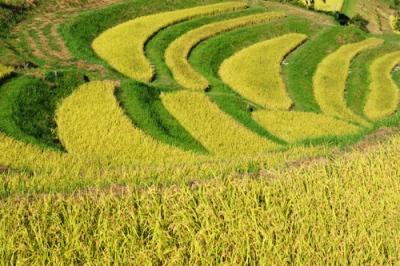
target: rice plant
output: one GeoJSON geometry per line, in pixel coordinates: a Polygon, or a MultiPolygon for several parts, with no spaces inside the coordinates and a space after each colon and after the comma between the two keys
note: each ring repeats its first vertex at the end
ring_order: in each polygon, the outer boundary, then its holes
{"type": "Polygon", "coordinates": [[[62,102],[57,111],[56,118],[58,129],[58,134],[62,142],[68,153],[85,161],[86,158],[92,158],[97,159],[105,163],[110,162],[117,164],[140,163],[148,162],[154,164],[166,162],[176,162],[184,159],[188,160],[195,155],[189,152],[185,152],[166,144],[161,143],[147,135],[139,129],[133,126],[120,108],[114,96],[115,84],[109,80],[102,82],[94,82],[83,85],[70,96],[62,102]]]}
{"type": "Polygon", "coordinates": [[[378,46],[383,43],[383,39],[371,38],[360,42],[344,45],[337,50],[326,57],[319,65],[313,79],[313,84],[314,94],[322,112],[328,115],[336,116],[349,121],[352,121],[364,126],[368,127],[371,125],[363,119],[352,112],[346,105],[344,98],[345,87],[351,60],[360,53],[364,51],[378,46]]]}
{"type": "Polygon", "coordinates": [[[400,64],[400,52],[394,52],[385,55],[375,60],[370,67],[370,73],[371,79],[370,90],[364,110],[364,112],[368,118],[375,121],[393,114],[397,109],[400,102],[399,93],[399,89],[392,78],[392,72],[395,67],[400,64]]]}
{"type": "Polygon", "coordinates": [[[230,30],[251,25],[264,23],[284,17],[286,14],[279,12],[268,12],[265,13],[247,16],[206,25],[187,33],[180,37],[170,44],[165,53],[165,61],[171,71],[174,78],[180,85],[187,89],[203,91],[209,86],[207,79],[193,69],[188,60],[191,50],[199,43],[211,37],[230,30]]]}
{"type": "Polygon", "coordinates": [[[253,113],[254,119],[273,134],[281,138],[290,143],[294,143],[308,140],[325,138],[351,135],[355,135],[361,131],[360,127],[353,125],[326,115],[312,113],[298,112],[274,111],[258,111],[253,113]]]}
{"type": "Polygon", "coordinates": [[[209,100],[207,96],[199,92],[183,91],[161,95],[163,103],[167,109],[182,125],[197,140],[213,155],[220,156],[234,156],[266,153],[280,147],[277,144],[252,132],[238,123],[220,110],[216,105],[209,100]]]}
{"type": "Polygon", "coordinates": [[[13,68],[4,66],[5,65],[0,64],[0,80],[1,80],[8,76],[13,72],[13,68]]]}
{"type": "Polygon", "coordinates": [[[286,56],[307,39],[307,36],[302,34],[288,34],[283,36],[279,37],[256,44],[242,50],[224,61],[220,68],[219,73],[223,81],[244,97],[249,100],[266,108],[288,110],[293,103],[288,94],[283,80],[281,76],[281,64],[286,56]]]}
{"type": "Polygon", "coordinates": [[[240,2],[227,2],[223,3],[180,10],[151,15],[138,18],[121,24],[104,32],[94,40],[92,46],[98,55],[110,64],[114,68],[128,77],[144,82],[150,82],[154,76],[154,71],[144,52],[144,48],[147,41],[155,34],[162,29],[176,23],[198,16],[215,14],[247,8],[247,4],[240,2]]]}

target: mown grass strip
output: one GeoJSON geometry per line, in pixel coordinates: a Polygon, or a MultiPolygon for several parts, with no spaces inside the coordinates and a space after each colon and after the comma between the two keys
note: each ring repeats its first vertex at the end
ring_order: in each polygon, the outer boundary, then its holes
{"type": "Polygon", "coordinates": [[[52,71],[45,74],[44,80],[29,76],[18,76],[4,83],[0,90],[0,130],[12,137],[25,142],[48,148],[61,150],[63,149],[56,135],[55,111],[58,104],[62,99],[66,97],[77,87],[85,81],[82,73],[75,71],[62,71],[54,72],[52,71]]]}
{"type": "MultiPolygon", "coordinates": [[[[294,32],[301,33],[311,37],[312,38],[322,29],[321,25],[315,24],[303,18],[291,16],[264,24],[254,25],[245,28],[241,28],[221,34],[205,41],[198,45],[191,53],[190,58],[190,62],[196,70],[209,80],[211,89],[207,94],[219,107],[222,110],[254,132],[262,136],[269,138],[274,141],[284,144],[284,141],[278,139],[253,120],[251,110],[257,110],[258,106],[254,103],[247,101],[221,80],[218,73],[220,66],[225,59],[231,57],[237,52],[256,43],[271,39],[294,32]]],[[[299,48],[299,49],[308,44],[308,42],[299,48]]],[[[298,49],[293,54],[297,53],[298,49]]]]}
{"type": "Polygon", "coordinates": [[[312,113],[300,112],[274,111],[258,111],[253,113],[254,119],[273,134],[281,138],[289,143],[294,143],[314,139],[337,137],[349,135],[354,135],[360,132],[361,128],[326,115],[312,113]]]}
{"type": "Polygon", "coordinates": [[[1,64],[0,65],[0,81],[11,74],[14,70],[12,67],[8,67],[1,64]]]}
{"type": "Polygon", "coordinates": [[[243,27],[255,24],[263,23],[284,17],[286,14],[279,12],[266,12],[268,13],[257,14],[224,21],[218,22],[200,27],[185,34],[170,44],[165,53],[165,61],[171,71],[174,78],[180,85],[187,89],[196,90],[204,90],[208,88],[209,84],[208,80],[194,70],[188,61],[189,54],[195,46],[201,42],[213,36],[236,28],[243,27]]]}
{"type": "Polygon", "coordinates": [[[316,36],[312,36],[309,41],[297,49],[295,53],[291,53],[286,59],[287,65],[282,66],[287,88],[291,97],[296,104],[294,110],[308,112],[321,112],[320,108],[314,96],[313,87],[313,78],[320,62],[327,56],[342,45],[361,41],[365,38],[365,33],[354,27],[342,27],[336,26],[321,30],[316,36]]]}
{"type": "Polygon", "coordinates": [[[58,109],[56,119],[58,127],[58,134],[67,151],[73,155],[84,160],[87,158],[96,158],[104,162],[109,162],[120,164],[133,162],[162,163],[166,161],[173,162],[177,162],[194,157],[194,154],[182,151],[177,148],[162,143],[152,138],[131,124],[129,120],[124,114],[115,98],[114,94],[116,83],[109,81],[98,81],[82,85],[70,96],[64,100],[58,109]]]}
{"type": "Polygon", "coordinates": [[[121,84],[121,88],[116,93],[117,98],[120,102],[123,109],[128,117],[132,119],[133,123],[138,127],[154,138],[171,145],[176,146],[185,150],[191,150],[203,153],[207,153],[206,149],[191,136],[168,112],[162,104],[160,97],[160,89],[155,87],[133,81],[126,81],[121,84]]]}
{"type": "Polygon", "coordinates": [[[278,145],[264,138],[257,135],[241,125],[219,109],[218,106],[211,102],[206,95],[199,92],[182,91],[171,93],[164,93],[161,97],[163,103],[167,109],[195,139],[196,139],[212,154],[218,156],[228,156],[256,154],[261,154],[278,148],[278,145]]]}
{"type": "Polygon", "coordinates": [[[369,123],[351,111],[347,106],[344,98],[344,94],[346,86],[346,82],[351,62],[355,56],[364,51],[378,46],[384,43],[382,39],[371,38],[357,43],[344,45],[334,52],[326,57],[319,65],[313,79],[313,86],[315,97],[323,113],[357,123],[364,126],[369,127],[369,123]]]}
{"type": "Polygon", "coordinates": [[[293,103],[286,90],[286,87],[281,75],[281,64],[287,54],[291,52],[306,40],[308,36],[301,34],[289,34],[279,37],[256,44],[242,50],[224,61],[220,68],[219,73],[223,81],[231,87],[242,96],[266,108],[275,109],[287,110],[291,107],[293,103]]]}
{"type": "Polygon", "coordinates": [[[387,54],[375,60],[370,67],[370,73],[371,79],[370,90],[364,110],[365,115],[372,120],[376,121],[392,114],[397,110],[399,103],[399,90],[396,84],[392,78],[392,72],[395,67],[400,64],[400,52],[396,52],[387,54]]]}
{"type": "Polygon", "coordinates": [[[123,74],[138,81],[149,82],[153,79],[154,71],[144,52],[144,47],[147,41],[156,33],[162,29],[176,23],[198,16],[215,14],[247,8],[247,4],[240,2],[227,2],[218,4],[197,7],[193,8],[161,13],[142,17],[123,23],[104,32],[97,38],[93,41],[92,46],[98,55],[110,64],[114,68],[123,74]]]}

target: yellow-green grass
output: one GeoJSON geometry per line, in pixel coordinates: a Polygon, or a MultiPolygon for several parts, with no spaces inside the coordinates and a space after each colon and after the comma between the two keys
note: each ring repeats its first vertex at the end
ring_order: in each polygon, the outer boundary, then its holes
{"type": "Polygon", "coordinates": [[[179,92],[164,94],[162,96],[162,101],[167,109],[193,137],[199,141],[212,154],[218,156],[235,156],[242,155],[261,154],[278,148],[279,146],[271,141],[256,134],[244,127],[219,109],[216,104],[211,102],[205,94],[199,92],[185,91],[177,91],[179,92]]]}
{"type": "Polygon", "coordinates": [[[307,39],[306,35],[292,33],[256,44],[242,50],[224,61],[220,67],[219,74],[223,81],[231,87],[242,96],[253,102],[270,109],[277,109],[288,110],[293,103],[286,90],[286,87],[281,75],[281,63],[287,55],[307,39]]]}
{"type": "MultiPolygon", "coordinates": [[[[284,171],[268,171],[239,178],[218,178],[206,183],[196,183],[192,186],[180,185],[161,189],[155,186],[145,190],[134,187],[115,186],[108,191],[89,190],[81,193],[8,197],[0,201],[0,260],[2,264],[56,264],[131,264],[133,260],[137,265],[211,265],[215,264],[242,265],[250,264],[259,265],[324,265],[329,264],[348,265],[396,265],[400,260],[399,244],[400,238],[400,181],[399,153],[400,137],[396,138],[374,151],[364,152],[353,152],[334,160],[284,171]]],[[[1,176],[15,181],[16,176],[1,176]]]]}
{"type": "Polygon", "coordinates": [[[160,30],[171,25],[190,19],[197,16],[210,15],[247,8],[247,4],[243,2],[227,2],[222,3],[168,12],[161,13],[137,18],[133,20],[123,23],[104,32],[93,41],[92,46],[96,53],[113,67],[121,73],[136,80],[144,82],[150,82],[153,78],[154,74],[154,70],[146,56],[144,50],[146,42],[160,30]]]}
{"type": "Polygon", "coordinates": [[[114,96],[115,88],[115,83],[110,81],[97,81],[83,85],[79,88],[60,105],[57,111],[56,120],[58,127],[58,134],[63,145],[70,154],[76,157],[86,160],[86,158],[96,158],[101,161],[124,164],[131,163],[152,163],[175,162],[183,160],[189,160],[195,155],[189,152],[185,152],[169,145],[161,143],[147,135],[139,129],[133,126],[129,119],[125,116],[114,96]]]}
{"type": "Polygon", "coordinates": [[[360,132],[361,128],[359,127],[326,115],[320,114],[301,112],[273,111],[258,111],[253,113],[253,118],[261,125],[274,135],[290,143],[294,143],[312,139],[335,137],[350,135],[354,135],[360,132]]]}
{"type": "Polygon", "coordinates": [[[65,166],[63,154],[56,152],[48,150],[49,149],[44,150],[33,145],[24,143],[13,139],[4,134],[0,132],[0,165],[18,169],[27,167],[33,171],[50,171],[56,168],[62,168],[64,164],[65,166]]]}
{"type": "Polygon", "coordinates": [[[370,67],[370,75],[371,79],[370,90],[364,110],[365,115],[372,120],[376,121],[392,114],[396,111],[399,104],[399,89],[392,78],[392,72],[395,67],[400,64],[400,51],[387,54],[375,60],[370,67]]]}
{"type": "Polygon", "coordinates": [[[9,75],[13,72],[13,68],[5,66],[1,64],[0,65],[0,80],[1,80],[9,75]]]}
{"type": "Polygon", "coordinates": [[[254,24],[266,23],[266,22],[281,18],[285,16],[285,14],[280,12],[266,12],[268,13],[257,14],[209,24],[193,30],[183,35],[170,44],[165,53],[165,60],[167,65],[171,71],[175,80],[182,86],[187,89],[196,90],[204,90],[208,88],[209,84],[208,80],[199,73],[193,69],[188,60],[190,53],[195,46],[201,42],[216,35],[236,28],[248,26],[254,24]]]}
{"type": "MultiPolygon", "coordinates": [[[[345,0],[315,0],[314,3],[314,7],[316,10],[329,11],[341,11],[345,0]]],[[[308,6],[309,6],[311,1],[309,0],[301,0],[299,1],[308,6]]]]}
{"type": "Polygon", "coordinates": [[[319,104],[321,111],[327,115],[334,116],[357,123],[366,127],[372,126],[366,121],[351,111],[347,106],[345,102],[344,95],[346,87],[346,83],[351,61],[360,53],[364,51],[378,46],[383,44],[383,40],[375,38],[371,38],[360,42],[344,45],[334,52],[329,55],[319,64],[316,72],[313,78],[313,85],[314,95],[318,104],[319,104]]]}

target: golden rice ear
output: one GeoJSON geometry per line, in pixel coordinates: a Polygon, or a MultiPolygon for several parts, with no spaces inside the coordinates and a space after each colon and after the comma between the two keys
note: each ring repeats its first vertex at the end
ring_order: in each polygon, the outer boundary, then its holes
{"type": "Polygon", "coordinates": [[[196,45],[212,37],[225,32],[252,25],[265,23],[285,17],[285,13],[281,12],[266,12],[259,14],[251,15],[213,23],[201,27],[190,31],[178,38],[170,44],[165,53],[165,61],[171,72],[175,80],[183,87],[190,90],[203,91],[209,86],[208,80],[195,70],[188,61],[190,53],[196,45]]]}
{"type": "Polygon", "coordinates": [[[151,37],[161,30],[174,24],[200,16],[215,15],[226,12],[244,9],[249,6],[243,2],[225,2],[216,4],[196,7],[187,9],[173,11],[156,14],[140,17],[116,26],[104,32],[93,41],[92,46],[94,50],[100,57],[106,61],[115,69],[126,76],[145,83],[150,83],[154,78],[155,73],[153,67],[147,58],[144,51],[146,44],[151,37]]]}
{"type": "Polygon", "coordinates": [[[338,117],[342,119],[356,123],[366,128],[370,128],[373,126],[368,121],[356,114],[349,108],[347,106],[344,96],[346,87],[346,83],[351,62],[356,56],[365,51],[382,45],[384,41],[382,39],[374,38],[370,38],[360,42],[348,44],[342,46],[334,52],[328,55],[318,66],[313,78],[313,87],[315,98],[319,105],[322,112],[328,115],[338,117]]]}
{"type": "Polygon", "coordinates": [[[399,89],[394,81],[392,77],[392,73],[396,66],[400,65],[400,51],[386,54],[381,57],[376,59],[371,65],[369,69],[371,80],[369,93],[366,104],[364,108],[364,114],[370,119],[374,121],[382,119],[395,113],[397,110],[399,103],[399,89]]]}

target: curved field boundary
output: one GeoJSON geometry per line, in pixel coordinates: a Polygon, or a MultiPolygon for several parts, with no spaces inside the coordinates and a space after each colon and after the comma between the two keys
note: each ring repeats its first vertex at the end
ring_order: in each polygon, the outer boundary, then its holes
{"type": "Polygon", "coordinates": [[[316,139],[328,137],[334,137],[350,135],[354,135],[360,132],[361,128],[343,121],[334,118],[330,116],[312,113],[300,112],[274,111],[258,111],[253,113],[253,116],[255,120],[273,134],[281,138],[289,143],[293,143],[312,139],[316,139]]]}
{"type": "Polygon", "coordinates": [[[123,23],[104,32],[92,42],[92,47],[99,56],[110,64],[114,68],[123,74],[138,81],[149,82],[153,79],[154,73],[153,68],[145,55],[144,48],[147,41],[155,34],[162,29],[169,26],[197,16],[210,15],[247,8],[247,4],[240,2],[229,2],[204,6],[194,8],[162,13],[142,17],[123,23]]]}
{"type": "Polygon", "coordinates": [[[328,115],[340,117],[346,120],[352,121],[369,128],[370,124],[350,110],[347,106],[344,97],[348,73],[352,59],[360,53],[364,51],[378,46],[384,43],[382,39],[371,38],[360,42],[345,45],[326,57],[318,66],[317,70],[313,78],[313,87],[316,100],[318,103],[322,112],[328,115]]]}
{"type": "Polygon", "coordinates": [[[195,46],[201,42],[213,36],[230,30],[255,24],[263,23],[284,17],[286,14],[279,12],[269,12],[260,14],[247,16],[206,25],[191,31],[183,35],[170,44],[166,51],[165,56],[166,63],[170,69],[175,80],[186,89],[197,90],[205,90],[209,85],[208,80],[194,70],[188,61],[189,54],[195,46]]]}
{"type": "Polygon", "coordinates": [[[376,121],[392,114],[396,111],[399,103],[399,91],[397,86],[392,77],[392,72],[395,67],[400,64],[400,51],[387,54],[375,60],[370,67],[370,73],[371,79],[370,90],[364,110],[365,115],[372,120],[376,121]]]}
{"type": "Polygon", "coordinates": [[[281,75],[281,63],[287,55],[306,40],[307,36],[303,34],[288,34],[283,36],[262,42],[251,46],[240,51],[223,62],[219,70],[219,74],[223,81],[245,98],[266,108],[287,110],[291,107],[293,103],[286,90],[286,87],[281,75]]]}
{"type": "Polygon", "coordinates": [[[278,145],[252,132],[237,122],[219,109],[217,105],[211,102],[207,96],[200,92],[182,91],[165,94],[161,97],[163,103],[167,109],[195,139],[197,139],[212,154],[218,156],[232,156],[256,154],[260,154],[277,149],[278,145]]]}
{"type": "Polygon", "coordinates": [[[0,64],[0,81],[9,75],[13,72],[13,68],[4,66],[5,65],[0,64]]]}
{"type": "Polygon", "coordinates": [[[69,97],[64,100],[57,111],[56,119],[58,126],[58,133],[61,141],[68,152],[84,161],[88,158],[94,157],[107,162],[113,162],[118,164],[133,162],[161,163],[165,161],[174,162],[191,159],[195,154],[182,151],[174,147],[161,143],[150,137],[132,125],[128,118],[124,114],[114,96],[115,87],[115,83],[108,81],[103,82],[93,82],[83,85],[69,97]]]}

